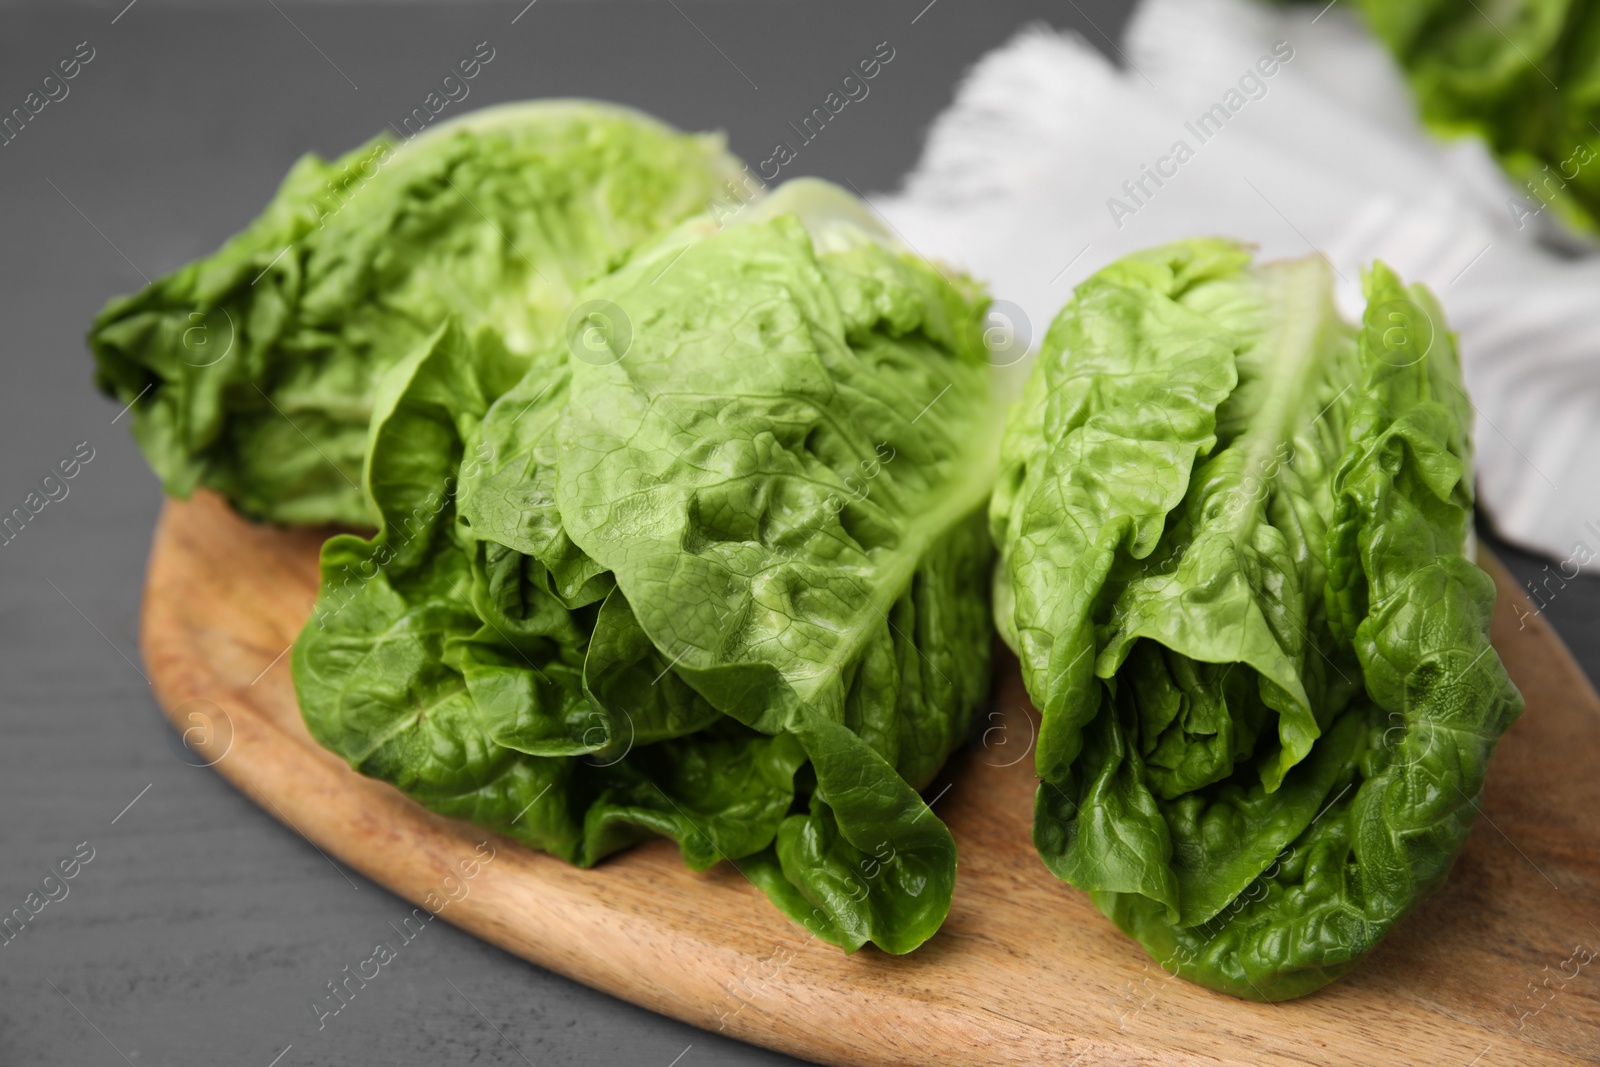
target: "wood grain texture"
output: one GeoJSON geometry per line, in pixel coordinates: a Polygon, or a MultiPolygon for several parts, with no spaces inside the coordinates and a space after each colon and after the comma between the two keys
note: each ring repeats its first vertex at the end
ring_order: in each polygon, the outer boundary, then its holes
{"type": "MultiPolygon", "coordinates": [[[[1520,594],[1497,564],[1487,560],[1499,586],[1493,642],[1527,699],[1527,712],[1499,745],[1477,824],[1445,887],[1417,910],[1359,970],[1320,993],[1279,1006],[1244,1003],[1168,977],[1079,893],[1050,876],[1031,848],[1031,741],[1036,723],[1013,662],[1002,662],[988,731],[955,759],[927,793],[957,838],[961,866],[952,912],[941,934],[909,957],[891,957],[869,948],[849,957],[791,925],[727,863],[700,874],[686,870],[668,842],[647,843],[586,872],[494,836],[495,856],[439,916],[530,961],[661,1013],[801,1057],[840,1065],[1115,1064],[1443,1064],[1482,1067],[1600,1062],[1600,702],[1554,633],[1535,615],[1519,627],[1520,594]],[[1595,962],[1579,966],[1578,947],[1596,952],[1595,962]]],[[[315,593],[318,532],[252,525],[210,494],[166,505],[152,548],[141,626],[144,658],[157,696],[179,730],[238,788],[325,852],[418,905],[446,884],[486,835],[472,826],[432,815],[385,784],[363,778],[311,740],[299,716],[284,652],[307,617],[315,593]]]]}

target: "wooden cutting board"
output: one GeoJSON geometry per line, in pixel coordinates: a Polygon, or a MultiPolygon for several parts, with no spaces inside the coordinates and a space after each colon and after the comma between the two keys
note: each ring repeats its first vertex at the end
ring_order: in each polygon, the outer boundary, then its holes
{"type": "Polygon", "coordinates": [[[1279,1006],[1246,1003],[1170,978],[1076,891],[1052,878],[1030,847],[1033,713],[1013,661],[1002,662],[988,732],[954,760],[927,793],[959,844],[960,870],[953,907],[941,934],[909,957],[891,957],[869,947],[850,957],[790,924],[728,864],[696,875],[664,841],[638,847],[585,872],[491,834],[432,815],[388,786],[359,776],[311,740],[298,713],[285,651],[310,613],[321,532],[258,526],[240,519],[218,498],[201,492],[190,503],[168,502],[155,533],[143,610],[141,647],[159,701],[202,756],[252,799],[329,854],[414,903],[439,907],[441,917],[542,967],[689,1023],[822,1063],[855,1065],[1102,1064],[1429,1064],[1487,1067],[1600,1062],[1600,702],[1554,633],[1536,615],[1517,620],[1527,603],[1498,564],[1486,559],[1500,589],[1492,640],[1527,700],[1527,712],[1501,743],[1488,777],[1481,816],[1445,887],[1416,911],[1359,970],[1320,993],[1279,1006]]]}

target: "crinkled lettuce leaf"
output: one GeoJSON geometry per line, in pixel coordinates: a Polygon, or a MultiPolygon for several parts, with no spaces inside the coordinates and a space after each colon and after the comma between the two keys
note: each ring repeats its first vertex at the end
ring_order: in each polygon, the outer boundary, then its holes
{"type": "MultiPolygon", "coordinates": [[[[391,782],[433,810],[475,822],[585,866],[653,831],[684,837],[686,857],[704,867],[723,849],[748,852],[745,839],[765,827],[770,838],[793,801],[793,777],[802,760],[794,744],[723,722],[676,679],[649,693],[652,706],[632,708],[635,723],[657,723],[656,744],[622,752],[603,708],[586,695],[584,672],[596,611],[571,611],[539,585],[524,590],[511,614],[495,607],[495,593],[468,528],[456,521],[461,478],[475,474],[479,426],[495,397],[506,394],[523,364],[488,327],[469,334],[452,320],[384,376],[376,392],[366,482],[381,510],[375,536],[339,535],[324,543],[319,601],[293,649],[292,669],[302,713],[313,736],[364,774],[391,782]]],[[[668,665],[655,649],[633,647],[616,675],[644,687],[668,665]]]]}
{"type": "Polygon", "coordinates": [[[1470,415],[1452,339],[1434,300],[1376,264],[1365,280],[1369,308],[1359,331],[1338,319],[1321,258],[1256,265],[1242,245],[1197,239],[1126,257],[1087,280],[1055,321],[1007,431],[990,522],[1001,554],[995,600],[1000,631],[1019,653],[1028,690],[1041,711],[1034,841],[1050,870],[1081,889],[1174,972],[1245,998],[1274,1000],[1301,995],[1341,975],[1440,880],[1466,838],[1489,754],[1522,705],[1486,638],[1493,584],[1464,554],[1472,505],[1470,415]]]}
{"type": "Polygon", "coordinates": [[[938,929],[950,905],[957,856],[948,830],[917,794],[965,737],[988,690],[992,553],[985,522],[1000,426],[980,337],[981,294],[895,245],[847,193],[799,181],[722,229],[705,218],[682,225],[577,296],[593,313],[563,345],[542,349],[513,385],[510,352],[491,331],[444,328],[383,378],[365,478],[384,520],[375,538],[337,537],[323,550],[323,595],[294,652],[301,708],[319,741],[442,813],[467,817],[583,865],[650,834],[673,838],[692,868],[727,859],[816,935],[852,951],[869,941],[890,952],[909,952],[938,929]],[[346,569],[361,579],[351,595],[341,592],[346,569]]]}
{"type": "Polygon", "coordinates": [[[463,116],[401,143],[386,134],[330,162],[308,155],[296,164],[260,217],[218,251],[107,305],[89,332],[100,388],[132,407],[132,431],[170,495],[185,497],[199,485],[215,489],[246,514],[284,522],[371,525],[377,515],[361,491],[361,470],[377,380],[446,320],[494,326],[507,348],[525,358],[559,338],[575,292],[584,282],[616,266],[636,244],[699,212],[737,167],[717,137],[681,134],[637,112],[597,102],[551,101],[497,107],[463,116]]]}

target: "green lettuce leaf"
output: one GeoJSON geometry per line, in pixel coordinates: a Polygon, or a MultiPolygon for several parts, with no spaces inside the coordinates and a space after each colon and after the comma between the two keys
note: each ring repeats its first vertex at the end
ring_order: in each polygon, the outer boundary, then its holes
{"type": "Polygon", "coordinates": [[[376,516],[361,490],[360,475],[377,379],[449,318],[496,327],[507,348],[525,358],[559,338],[575,290],[588,279],[615,267],[637,243],[700,211],[738,168],[716,137],[683,135],[627,108],[589,102],[555,101],[495,107],[446,122],[404,143],[385,135],[329,163],[309,155],[295,165],[262,215],[214,254],[106,305],[89,333],[100,387],[132,407],[133,433],[170,495],[185,497],[198,485],[216,489],[246,514],[284,522],[372,525],[376,516]]]}
{"type": "Polygon", "coordinates": [[[893,243],[850,196],[818,182],[797,182],[721,230],[707,218],[686,222],[580,293],[574,335],[536,353],[515,385],[503,374],[516,359],[491,330],[442,329],[381,379],[365,479],[384,520],[375,538],[336,537],[324,551],[323,603],[297,644],[294,663],[303,712],[319,741],[440,812],[470,818],[583,865],[650,834],[671,837],[695,869],[726,859],[819,936],[852,951],[869,941],[892,953],[913,950],[942,924],[953,890],[956,860],[951,834],[917,794],[966,736],[989,687],[989,546],[985,515],[1000,425],[980,336],[981,296],[893,243]],[[335,611],[346,566],[366,581],[335,611]],[[420,500],[431,520],[426,535],[407,532],[420,500]]]}
{"type": "Polygon", "coordinates": [[[655,703],[629,706],[628,723],[639,730],[621,737],[604,704],[591,700],[583,674],[596,612],[571,612],[541,584],[526,589],[513,616],[497,609],[469,527],[457,522],[458,478],[477,477],[479,429],[493,399],[507,392],[523,364],[488,327],[469,334],[452,320],[393,368],[376,389],[366,482],[381,513],[375,536],[338,535],[324,544],[319,603],[295,645],[291,663],[301,709],[312,735],[363,774],[389,781],[434,811],[472,821],[584,866],[653,832],[677,837],[693,866],[766,849],[794,799],[794,777],[804,758],[792,740],[769,738],[724,720],[677,680],[651,690],[647,683],[667,666],[654,648],[611,650],[613,676],[646,687],[655,703]]]}
{"type": "Polygon", "coordinates": [[[1054,323],[1006,434],[990,522],[1001,553],[995,597],[1001,632],[1019,652],[1028,690],[1041,711],[1034,841],[1052,872],[1082,889],[1176,973],[1244,997],[1276,1000],[1314,990],[1355,964],[1400,916],[1437,885],[1464,841],[1493,743],[1520,711],[1520,700],[1486,641],[1493,583],[1463,555],[1472,506],[1470,416],[1453,344],[1434,300],[1377,265],[1367,278],[1368,312],[1359,332],[1336,316],[1326,264],[1319,258],[1255,266],[1243,246],[1203,239],[1129,256],[1086,281],[1054,323]]]}

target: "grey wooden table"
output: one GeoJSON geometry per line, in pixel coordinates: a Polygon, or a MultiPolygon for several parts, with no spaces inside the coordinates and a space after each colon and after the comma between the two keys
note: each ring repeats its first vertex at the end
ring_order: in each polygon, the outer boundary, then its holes
{"type": "MultiPolygon", "coordinates": [[[[1123,21],[1122,4],[895,0],[865,5],[842,2],[510,2],[481,5],[232,3],[218,9],[110,2],[0,10],[0,113],[20,104],[62,58],[93,53],[78,75],[0,154],[0,513],[17,505],[62,456],[93,454],[69,489],[0,550],[0,915],[22,904],[58,862],[93,854],[20,935],[0,947],[0,1065],[401,1064],[473,1063],[703,1065],[795,1062],[666,1020],[544,972],[440,923],[323,1030],[310,1003],[345,964],[361,959],[409,907],[379,887],[342,871],[207,770],[187,767],[148,690],[138,658],[136,626],[144,562],[161,495],[112,403],[92,392],[82,333],[101,303],[212,249],[254,215],[301,152],[339,153],[410,111],[458,58],[488,40],[497,58],[473,86],[472,105],[546,95],[591,95],[640,105],[685,128],[726,128],[735,152],[757,159],[856,59],[885,39],[898,50],[891,77],[804,154],[796,170],[889,189],[914,162],[924,130],[969,62],[1034,18],[1076,27],[1102,45],[1123,21]]],[[[1550,603],[1548,613],[1594,676],[1600,665],[1597,582],[1576,582],[1550,603]]],[[[1507,552],[1512,569],[1530,576],[1542,563],[1507,552]]]]}

